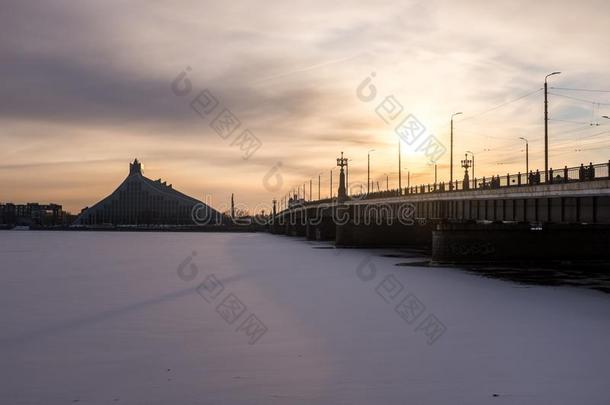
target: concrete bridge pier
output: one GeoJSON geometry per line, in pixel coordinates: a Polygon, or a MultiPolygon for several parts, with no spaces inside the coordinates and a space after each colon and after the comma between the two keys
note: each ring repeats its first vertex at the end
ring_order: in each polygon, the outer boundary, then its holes
{"type": "Polygon", "coordinates": [[[306,222],[306,230],[305,235],[307,240],[316,240],[316,230],[317,226],[318,218],[316,218],[316,208],[309,208],[305,210],[306,222]]]}
{"type": "Polygon", "coordinates": [[[275,216],[272,221],[269,225],[269,232],[273,234],[285,234],[286,231],[286,227],[285,222],[283,216],[275,216]]]}
{"type": "Polygon", "coordinates": [[[322,216],[322,220],[318,226],[316,226],[315,235],[315,239],[319,241],[335,241],[336,235],[336,226],[331,215],[322,216]]]}
{"type": "Polygon", "coordinates": [[[432,260],[441,263],[514,262],[540,262],[592,260],[606,260],[610,258],[610,224],[547,224],[505,222],[483,223],[469,222],[471,223],[456,223],[440,224],[433,233],[432,260]]]}
{"type": "Polygon", "coordinates": [[[335,229],[335,246],[340,247],[346,247],[353,246],[353,234],[350,223],[351,218],[353,218],[353,207],[345,205],[338,205],[332,208],[332,218],[335,229]]]}
{"type": "Polygon", "coordinates": [[[421,224],[417,223],[409,226],[398,223],[368,224],[369,225],[351,223],[336,226],[336,246],[347,247],[385,247],[398,246],[421,247],[430,247],[432,243],[432,229],[434,225],[430,223],[421,224]]]}
{"type": "Polygon", "coordinates": [[[415,219],[412,216],[400,219],[391,208],[386,205],[381,209],[373,204],[362,206],[353,205],[346,206],[335,215],[337,219],[335,244],[339,247],[381,247],[398,246],[429,247],[432,242],[432,231],[436,222],[415,219]],[[345,220],[346,216],[350,219],[345,220]]]}
{"type": "Polygon", "coordinates": [[[286,234],[289,236],[295,236],[302,237],[306,236],[306,224],[303,224],[299,222],[295,222],[293,223],[288,223],[286,229],[286,234]]]}
{"type": "Polygon", "coordinates": [[[333,215],[333,208],[327,207],[329,206],[325,206],[317,212],[315,231],[315,240],[322,241],[335,241],[336,235],[336,228],[335,219],[333,215]]]}
{"type": "Polygon", "coordinates": [[[306,227],[306,237],[308,240],[325,241],[334,241],[336,236],[336,228],[334,223],[332,217],[328,216],[324,216],[317,220],[309,220],[306,227]]]}
{"type": "Polygon", "coordinates": [[[286,235],[291,236],[303,237],[306,236],[306,214],[304,210],[296,210],[291,212],[284,218],[286,223],[285,228],[286,235]]]}

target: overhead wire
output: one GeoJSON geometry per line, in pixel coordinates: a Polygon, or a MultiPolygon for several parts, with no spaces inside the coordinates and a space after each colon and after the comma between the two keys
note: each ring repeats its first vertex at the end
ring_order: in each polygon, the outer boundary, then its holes
{"type": "Polygon", "coordinates": [[[461,119],[457,120],[457,122],[461,122],[473,119],[481,116],[488,113],[505,106],[528,97],[542,90],[542,88],[527,93],[514,99],[505,102],[493,107],[489,109],[475,114],[470,116],[467,116],[461,119]]]}
{"type": "Polygon", "coordinates": [[[587,89],[577,88],[554,87],[548,87],[551,89],[562,90],[573,91],[592,92],[610,93],[610,90],[587,89]]]}
{"type": "Polygon", "coordinates": [[[584,99],[565,95],[557,93],[552,92],[548,92],[548,94],[553,95],[560,97],[564,97],[565,98],[583,102],[590,104],[606,105],[610,106],[610,103],[606,103],[597,101],[584,99]]]}

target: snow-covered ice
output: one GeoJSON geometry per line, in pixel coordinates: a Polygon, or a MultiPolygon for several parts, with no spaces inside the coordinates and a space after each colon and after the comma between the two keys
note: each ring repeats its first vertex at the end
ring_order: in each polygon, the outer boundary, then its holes
{"type": "Polygon", "coordinates": [[[527,286],[480,277],[457,269],[394,266],[409,259],[384,256],[381,250],[325,249],[325,245],[288,237],[258,234],[69,232],[0,232],[0,404],[234,404],[610,404],[610,295],[579,288],[527,286]]]}

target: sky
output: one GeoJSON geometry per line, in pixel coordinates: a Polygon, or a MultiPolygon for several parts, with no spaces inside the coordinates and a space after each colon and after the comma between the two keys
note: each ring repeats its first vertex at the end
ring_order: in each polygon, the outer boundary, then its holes
{"type": "Polygon", "coordinates": [[[458,164],[467,150],[475,153],[476,177],[525,171],[524,137],[529,140],[530,169],[544,168],[543,82],[546,75],[557,70],[563,73],[549,78],[549,166],[558,167],[607,162],[610,157],[610,121],[601,117],[610,114],[610,14],[605,1],[393,1],[223,2],[201,1],[2,1],[0,13],[0,202],[55,202],[76,213],[111,193],[127,175],[130,160],[142,160],[146,177],[165,180],[179,190],[223,210],[234,192],[237,204],[256,212],[300,186],[309,195],[309,181],[313,179],[313,198],[317,197],[318,175],[322,197],[328,196],[330,170],[337,180],[336,158],[343,152],[350,165],[349,181],[354,193],[366,184],[367,152],[371,151],[371,174],[375,187],[398,185],[398,142],[402,142],[403,187],[409,173],[411,184],[434,182],[434,165],[420,145],[424,139],[435,139],[447,151],[436,158],[439,181],[449,178],[450,117],[460,111],[454,122],[454,178],[464,175],[458,164]],[[416,119],[425,133],[416,143],[400,138],[394,130],[405,119],[416,119]],[[240,126],[230,133],[214,126],[228,112],[240,126]],[[203,101],[212,100],[203,112],[203,101]],[[376,97],[369,99],[371,85],[376,97]]]}

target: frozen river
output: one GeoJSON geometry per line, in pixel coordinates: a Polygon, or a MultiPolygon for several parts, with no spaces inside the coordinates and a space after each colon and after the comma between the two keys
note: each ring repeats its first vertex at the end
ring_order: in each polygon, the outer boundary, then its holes
{"type": "Polygon", "coordinates": [[[327,245],[287,237],[262,234],[39,232],[0,231],[0,404],[310,404],[610,404],[610,294],[579,288],[527,286],[481,277],[455,269],[395,265],[422,258],[392,257],[382,250],[329,249],[327,245]]]}

